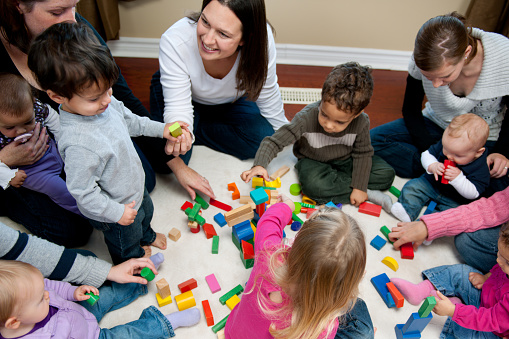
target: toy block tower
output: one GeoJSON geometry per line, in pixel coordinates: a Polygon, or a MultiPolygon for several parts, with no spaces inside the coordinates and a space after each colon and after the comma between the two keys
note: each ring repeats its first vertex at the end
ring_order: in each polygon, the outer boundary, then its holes
{"type": "Polygon", "coordinates": [[[256,205],[256,210],[257,214],[261,217],[265,211],[265,202],[269,201],[269,198],[266,192],[261,187],[250,192],[251,199],[253,200],[256,205]]]}
{"type": "Polygon", "coordinates": [[[395,329],[396,335],[398,339],[408,338],[409,339],[417,338],[421,338],[421,334],[425,327],[426,327],[433,317],[431,311],[436,304],[436,301],[434,297],[427,297],[419,309],[419,312],[413,313],[411,315],[405,324],[396,324],[395,329]]]}

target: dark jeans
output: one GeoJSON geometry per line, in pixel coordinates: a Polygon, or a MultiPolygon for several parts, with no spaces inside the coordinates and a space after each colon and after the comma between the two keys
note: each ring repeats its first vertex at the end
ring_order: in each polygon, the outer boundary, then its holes
{"type": "Polygon", "coordinates": [[[485,274],[496,264],[498,248],[498,239],[501,226],[484,229],[469,233],[462,233],[454,237],[455,245],[460,255],[467,264],[481,271],[485,274]]]}
{"type": "Polygon", "coordinates": [[[374,330],[371,318],[369,312],[365,303],[362,299],[358,298],[356,303],[352,310],[341,319],[339,325],[335,338],[338,339],[363,339],[374,338],[374,330]]]}
{"type": "MultiPolygon", "coordinates": [[[[245,97],[241,97],[236,102],[217,105],[204,105],[193,101],[194,111],[194,124],[193,128],[195,137],[195,145],[204,145],[220,152],[232,155],[242,160],[249,159],[254,157],[262,140],[267,136],[273,135],[274,131],[269,122],[261,115],[258,107],[255,102],[246,100],[245,97]]],[[[164,99],[162,91],[162,86],[160,82],[160,74],[158,70],[152,77],[150,95],[151,109],[151,113],[154,120],[163,121],[164,105],[164,99]]],[[[181,157],[187,163],[191,155],[192,149],[186,155],[181,157]]]]}
{"type": "MultiPolygon", "coordinates": [[[[411,137],[402,118],[373,128],[370,132],[372,146],[375,148],[375,154],[379,156],[395,169],[397,176],[404,178],[416,178],[423,174],[425,171],[421,164],[421,151],[415,146],[411,137]]],[[[509,180],[508,175],[498,179],[491,178],[489,186],[482,196],[489,197],[494,193],[502,190],[509,186],[509,180]]],[[[441,140],[444,130],[429,119],[424,118],[425,126],[431,136],[430,144],[433,144],[441,140]]],[[[486,146],[488,154],[491,153],[495,145],[495,141],[487,141],[486,146]]]]}
{"type": "MultiPolygon", "coordinates": [[[[305,158],[299,160],[295,166],[297,170],[303,193],[320,204],[326,203],[332,201],[335,203],[349,204],[352,191],[351,185],[353,169],[353,161],[351,157],[345,160],[335,160],[325,163],[305,158]]],[[[395,176],[394,169],[379,157],[373,155],[371,171],[368,184],[368,188],[374,190],[385,190],[391,187],[393,181],[395,176]]]]}
{"type": "Polygon", "coordinates": [[[154,207],[148,191],[145,189],[143,200],[133,223],[127,226],[124,226],[117,223],[107,223],[90,220],[91,225],[95,228],[103,232],[105,241],[114,264],[117,265],[131,258],[139,258],[146,254],[142,246],[150,245],[156,239],[156,234],[153,230],[150,225],[153,215],[154,207]]]}

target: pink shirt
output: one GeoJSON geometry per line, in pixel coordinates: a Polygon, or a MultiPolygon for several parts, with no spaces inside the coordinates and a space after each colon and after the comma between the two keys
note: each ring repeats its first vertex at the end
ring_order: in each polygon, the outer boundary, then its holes
{"type": "Polygon", "coordinates": [[[457,304],[452,319],[461,326],[467,328],[479,331],[488,332],[492,332],[496,335],[502,337],[507,337],[509,334],[509,279],[501,269],[497,263],[490,271],[491,275],[482,286],[480,308],[470,305],[457,304]]]}
{"type": "Polygon", "coordinates": [[[466,232],[473,232],[482,229],[498,226],[509,221],[509,187],[504,190],[494,194],[489,198],[482,198],[466,205],[464,205],[438,213],[429,214],[419,218],[426,224],[428,231],[428,236],[427,241],[446,236],[454,236],[466,232]]]}
{"type": "MultiPolygon", "coordinates": [[[[250,293],[245,294],[251,290],[256,278],[260,275],[267,275],[267,261],[261,259],[264,257],[257,257],[249,279],[245,288],[245,292],[241,297],[241,301],[237,304],[230,314],[225,327],[225,335],[226,339],[230,338],[239,339],[247,338],[268,339],[274,337],[268,332],[271,322],[264,314],[259,307],[257,298],[258,288],[256,288],[250,293]]],[[[268,209],[258,223],[255,241],[255,253],[259,253],[264,248],[276,248],[280,245],[283,238],[283,230],[290,220],[292,215],[290,208],[285,203],[278,203],[268,209]]],[[[264,296],[268,299],[271,292],[280,291],[284,300],[286,296],[281,290],[281,288],[272,281],[270,277],[265,277],[270,279],[270,281],[259,277],[256,282],[259,286],[264,296]]],[[[331,334],[327,339],[333,339],[335,336],[339,322],[336,318],[334,329],[331,334]]]]}

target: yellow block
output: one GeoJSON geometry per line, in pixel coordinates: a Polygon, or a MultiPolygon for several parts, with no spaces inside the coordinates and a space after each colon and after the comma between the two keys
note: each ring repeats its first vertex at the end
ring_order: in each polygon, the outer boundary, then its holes
{"type": "Polygon", "coordinates": [[[302,202],[305,203],[314,205],[318,204],[316,202],[305,195],[303,195],[302,198],[302,202]]]}
{"type": "Polygon", "coordinates": [[[240,301],[240,297],[239,299],[238,295],[235,295],[226,301],[226,304],[231,311],[240,301]]]}
{"type": "Polygon", "coordinates": [[[265,187],[271,187],[280,188],[281,186],[281,181],[279,177],[272,181],[265,181],[265,187]]]}
{"type": "Polygon", "coordinates": [[[397,262],[394,258],[387,256],[382,260],[382,264],[383,263],[393,270],[393,271],[397,271],[399,268],[399,266],[397,262]]]}
{"type": "Polygon", "coordinates": [[[263,178],[259,177],[253,177],[252,180],[252,188],[256,188],[258,186],[264,186],[263,182],[264,182],[263,178]]]}
{"type": "Polygon", "coordinates": [[[167,298],[165,298],[163,299],[158,292],[157,294],[156,292],[156,296],[159,307],[162,307],[167,305],[171,303],[172,303],[172,298],[170,294],[167,298]]]}
{"type": "Polygon", "coordinates": [[[192,291],[188,291],[179,295],[175,296],[175,299],[179,312],[192,307],[197,305],[196,304],[192,291]]]}

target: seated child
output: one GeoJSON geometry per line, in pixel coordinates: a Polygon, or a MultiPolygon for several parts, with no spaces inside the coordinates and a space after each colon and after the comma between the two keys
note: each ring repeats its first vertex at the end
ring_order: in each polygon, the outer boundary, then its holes
{"type": "MultiPolygon", "coordinates": [[[[373,81],[369,68],[353,62],[335,66],[323,84],[321,101],[308,105],[293,118],[291,122],[263,140],[256,154],[253,167],[240,175],[246,183],[254,176],[261,176],[266,180],[270,180],[266,169],[270,162],[284,147],[293,143],[293,151],[298,160],[296,166],[303,193],[320,204],[332,201],[336,203],[350,203],[357,206],[367,200],[379,201],[376,196],[383,193],[371,190],[389,189],[395,176],[394,170],[382,159],[373,155],[374,152],[370,142],[368,115],[362,112],[369,102],[373,91],[373,81]]],[[[389,212],[391,204],[382,206],[389,212]]]]}
{"type": "Polygon", "coordinates": [[[164,316],[155,306],[150,306],[143,311],[139,319],[123,325],[119,325],[109,329],[100,329],[98,323],[106,313],[120,308],[127,305],[148,292],[147,286],[135,283],[123,284],[113,283],[100,288],[84,285],[77,287],[65,282],[44,279],[40,271],[31,265],[24,262],[0,260],[0,319],[0,338],[81,338],[86,339],[109,338],[130,338],[151,339],[166,338],[175,336],[174,330],[182,326],[190,326],[199,322],[200,312],[196,307],[164,316]],[[90,298],[88,291],[100,297],[93,307],[84,301],[90,298]]]}
{"type": "Polygon", "coordinates": [[[283,230],[292,216],[292,212],[295,207],[293,201],[284,196],[280,196],[277,203],[268,209],[259,220],[254,244],[256,256],[254,266],[241,299],[231,312],[225,326],[225,337],[234,339],[255,338],[374,338],[374,331],[372,321],[365,303],[357,297],[359,285],[364,275],[366,260],[366,245],[364,235],[356,221],[337,208],[324,207],[313,214],[302,226],[291,247],[287,246],[283,241],[283,230]]]}
{"type": "MultiPolygon", "coordinates": [[[[14,142],[24,142],[30,138],[37,123],[49,129],[54,135],[58,135],[59,129],[59,116],[53,109],[34,98],[31,87],[25,79],[13,74],[2,73],[0,77],[0,87],[2,91],[0,98],[0,149],[14,142]],[[22,141],[16,141],[17,136],[22,141]]],[[[4,190],[10,186],[22,187],[45,194],[61,207],[77,214],[81,215],[75,200],[67,189],[65,181],[60,177],[63,169],[63,163],[54,140],[49,136],[48,141],[48,148],[43,156],[33,164],[14,168],[0,162],[0,184],[4,190]]]]}
{"type": "Polygon", "coordinates": [[[436,210],[441,211],[456,207],[478,198],[489,185],[490,177],[489,168],[487,164],[487,153],[484,146],[489,135],[489,126],[482,118],[472,113],[455,116],[445,130],[441,141],[431,147],[426,151],[422,153],[421,162],[427,173],[418,178],[408,181],[404,186],[398,201],[391,207],[391,212],[395,217],[404,222],[408,222],[416,220],[422,208],[431,201],[437,202],[436,210]],[[444,159],[452,160],[457,166],[449,166],[444,170],[444,159]],[[439,175],[448,180],[448,184],[442,184],[439,175]]]}
{"type": "Polygon", "coordinates": [[[28,54],[28,64],[40,85],[48,94],[51,99],[60,104],[60,137],[57,141],[65,167],[67,187],[76,200],[80,211],[90,219],[93,226],[104,232],[105,240],[114,263],[117,264],[131,258],[151,256],[149,244],[165,250],[167,241],[164,235],[153,231],[150,225],[153,214],[153,204],[143,182],[145,177],[141,162],[129,136],[146,136],[170,138],[169,126],[134,114],[113,96],[111,87],[120,73],[107,48],[100,44],[90,29],[85,25],[66,22],[53,25],[35,39],[28,54]]]}
{"type": "Polygon", "coordinates": [[[485,275],[470,266],[462,264],[436,267],[423,271],[422,275],[426,280],[416,285],[402,279],[393,278],[391,280],[409,302],[414,305],[418,305],[429,295],[435,296],[437,303],[433,311],[440,316],[449,316],[442,330],[441,338],[496,338],[509,336],[509,246],[509,224],[505,223],[501,228],[498,243],[497,264],[485,275]]]}

